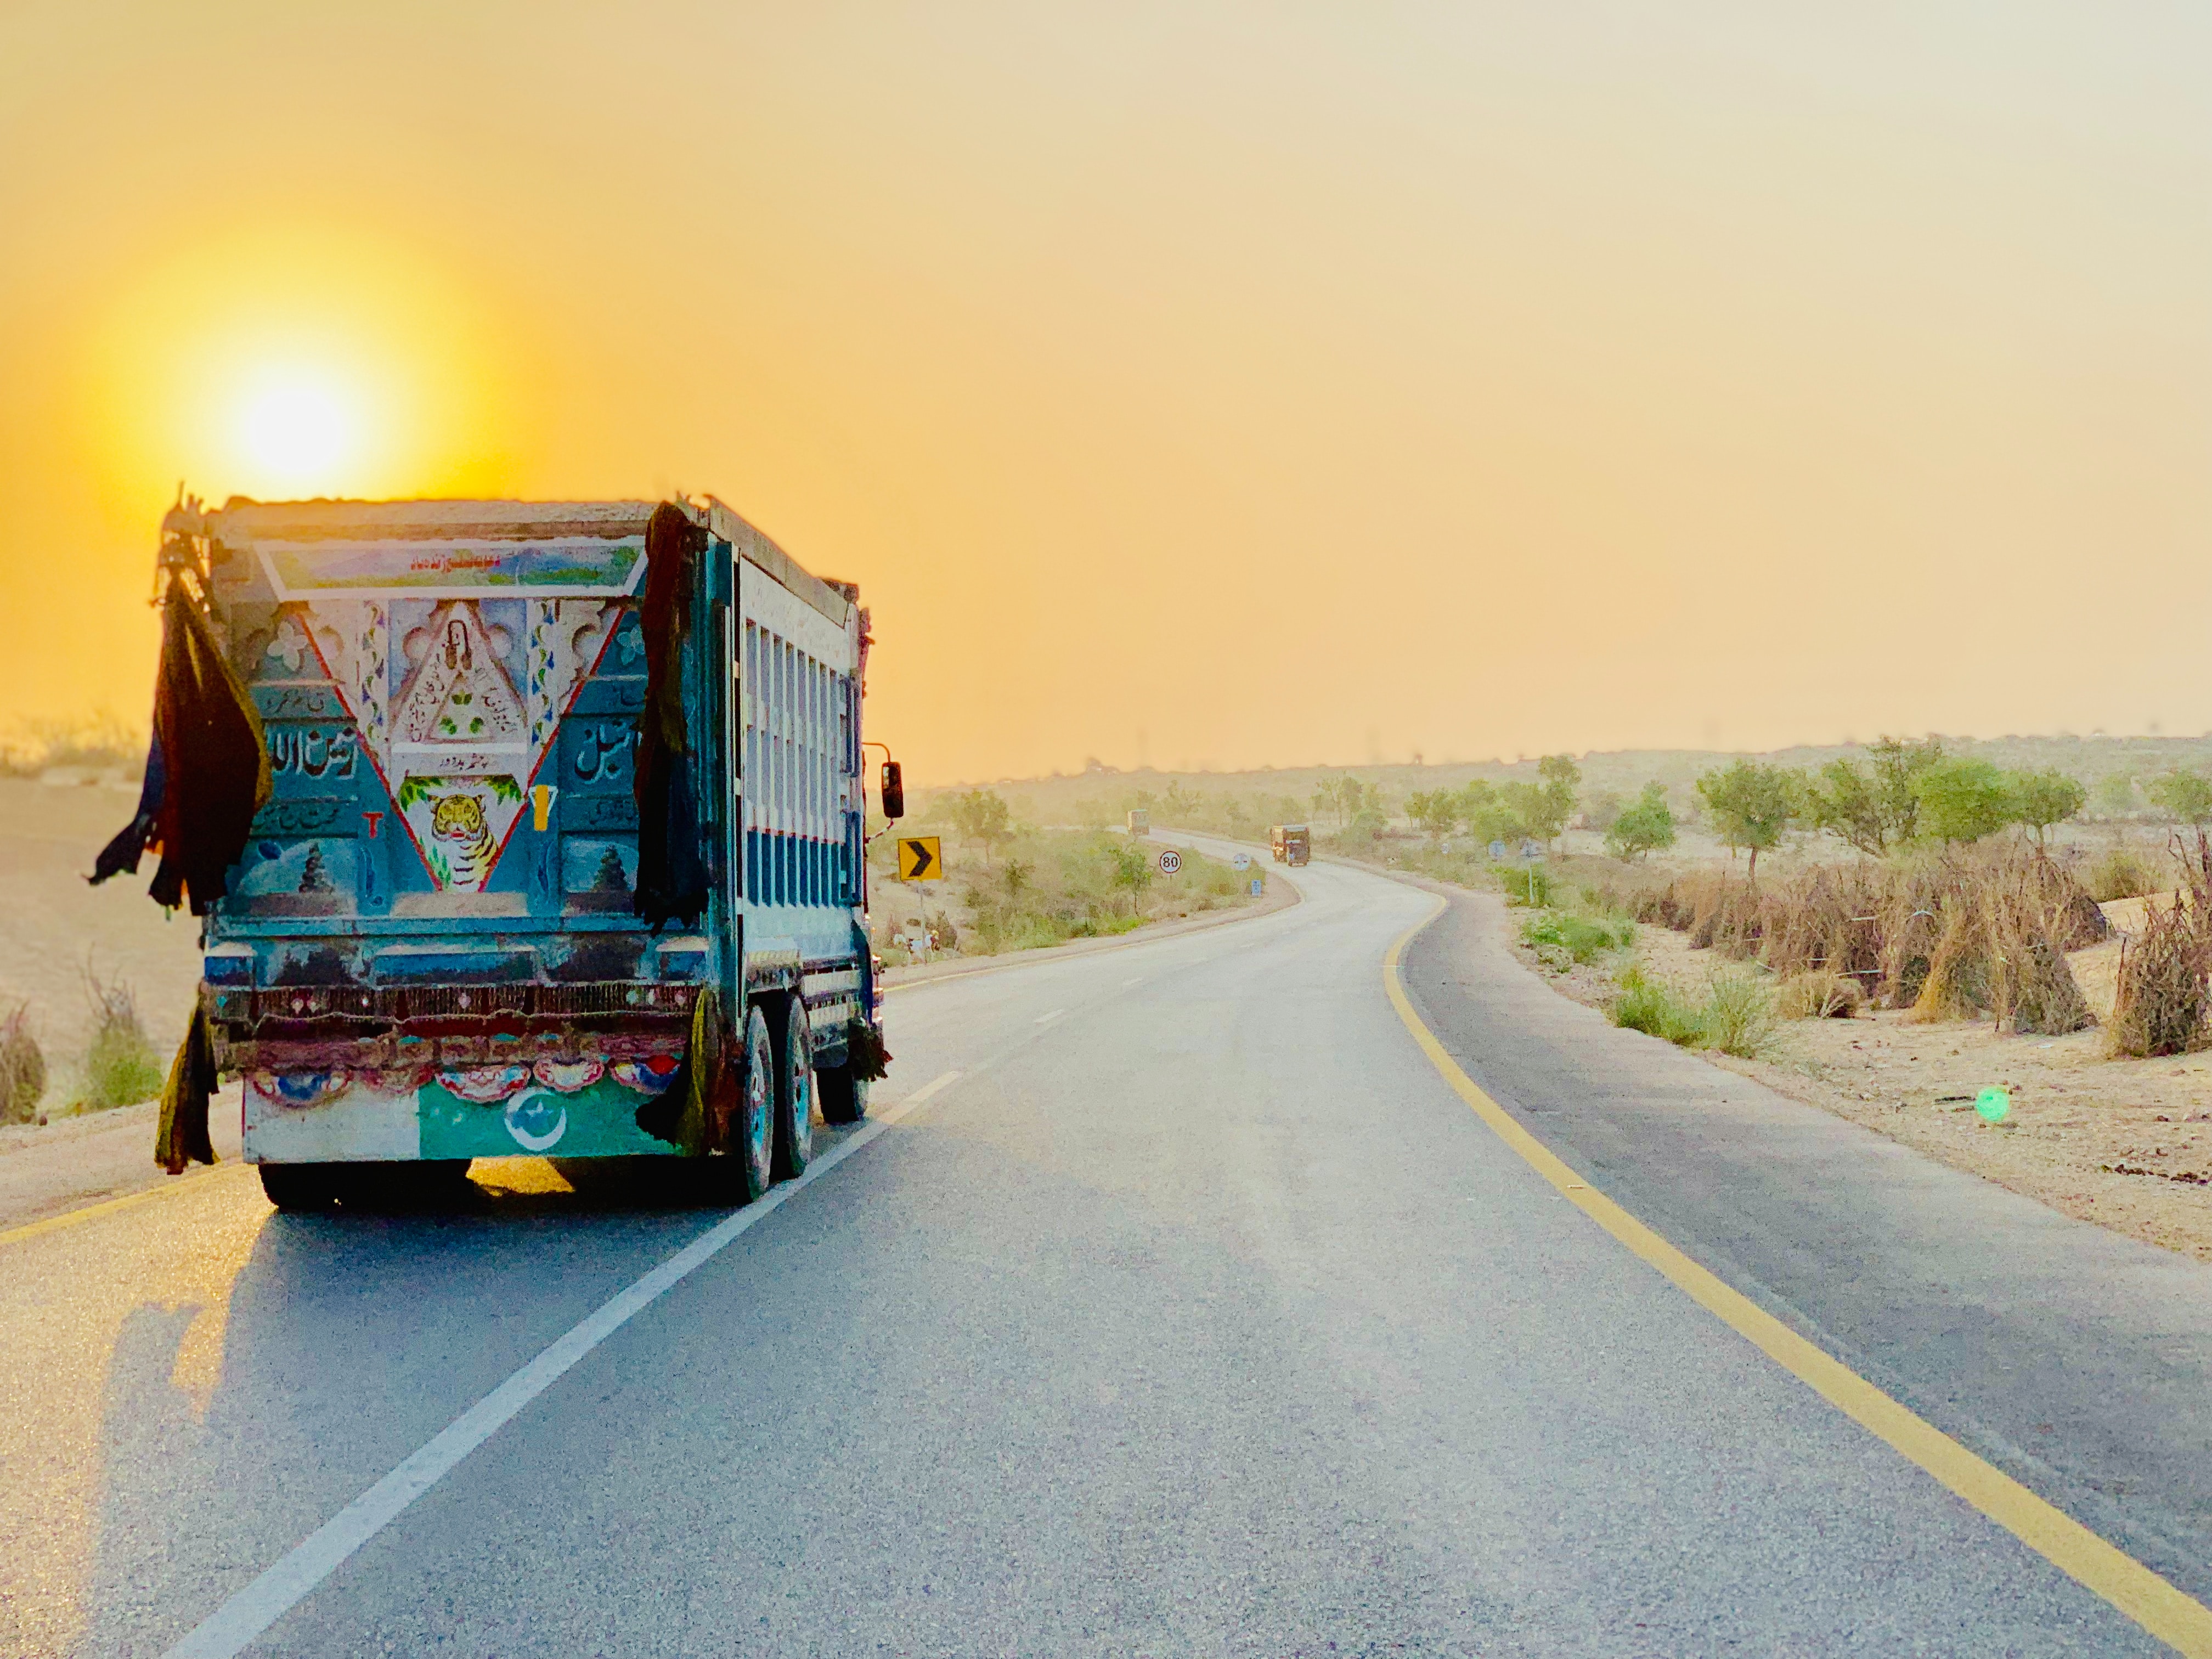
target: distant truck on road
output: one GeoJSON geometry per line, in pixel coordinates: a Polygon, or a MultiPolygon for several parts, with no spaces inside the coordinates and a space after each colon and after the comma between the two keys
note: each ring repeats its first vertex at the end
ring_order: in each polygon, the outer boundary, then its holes
{"type": "Polygon", "coordinates": [[[1149,813],[1147,809],[1136,809],[1127,811],[1126,823],[1127,833],[1133,836],[1148,836],[1150,833],[1149,813]]]}
{"type": "MultiPolygon", "coordinates": [[[[161,551],[174,635],[228,658],[241,720],[265,744],[264,797],[223,880],[206,879],[203,981],[192,1036],[205,1074],[243,1073],[244,1152],[280,1209],[320,1208],[380,1180],[418,1188],[460,1179],[475,1157],[657,1155],[695,1160],[711,1193],[742,1203],[808,1164],[815,1107],[832,1124],[859,1119],[884,1056],[866,912],[862,702],[869,621],[853,586],[817,579],[719,501],[305,502],[173,511],[161,551]]],[[[159,705],[141,824],[164,783],[159,705]]],[[[897,766],[884,763],[881,807],[903,811],[897,766]]],[[[102,855],[102,874],[137,866],[135,845],[102,855]]]]}
{"type": "Polygon", "coordinates": [[[1294,866],[1307,865],[1310,860],[1310,826],[1300,824],[1274,824],[1270,830],[1270,850],[1274,861],[1294,866]]]}

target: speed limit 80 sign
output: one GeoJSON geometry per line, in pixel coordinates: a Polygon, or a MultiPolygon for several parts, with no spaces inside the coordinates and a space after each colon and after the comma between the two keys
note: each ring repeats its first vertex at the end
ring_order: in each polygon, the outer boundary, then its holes
{"type": "Polygon", "coordinates": [[[1163,873],[1173,875],[1181,869],[1182,861],[1180,854],[1173,848],[1162,849],[1158,858],[1158,866],[1163,873]]]}

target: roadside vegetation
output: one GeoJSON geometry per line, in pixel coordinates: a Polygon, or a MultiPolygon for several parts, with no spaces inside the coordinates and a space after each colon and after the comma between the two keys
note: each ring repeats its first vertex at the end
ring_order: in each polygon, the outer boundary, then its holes
{"type": "MultiPolygon", "coordinates": [[[[2212,889],[2203,836],[2212,831],[2212,772],[2182,762],[2106,772],[2092,785],[2056,765],[1999,763],[2033,747],[1887,737],[1803,767],[1735,757],[1695,772],[1593,789],[1575,757],[1547,755],[1495,776],[1395,793],[1383,780],[1352,770],[1319,775],[1304,790],[1126,787],[1076,797],[1077,817],[1098,830],[1142,808],[1158,826],[1196,828],[1259,842],[1271,823],[1309,823],[1317,855],[1351,858],[1464,885],[1492,887],[1524,912],[1517,939],[1553,971],[1610,971],[1620,1022],[1735,1054],[1759,1048],[1776,1023],[1908,1010],[1918,1022],[1984,1020],[2005,1033],[2065,1034],[2099,1023],[2066,958],[2104,933],[2100,903],[2142,899],[2148,907],[2120,961],[2106,1045],[2116,1057],[2179,1054],[2212,1044],[2212,889]],[[1695,990],[1656,983],[1638,963],[1636,923],[1668,928],[1729,965],[1695,990]],[[2156,842],[2130,840],[2154,824],[2156,842]],[[2095,846],[2085,820],[2109,839],[2095,846]]],[[[1112,922],[1110,874],[1084,873],[1077,854],[1079,873],[1049,882],[1064,897],[1031,921],[1018,887],[979,890],[968,908],[998,939],[1112,922]]],[[[1014,817],[991,791],[945,798],[939,810],[991,860],[1036,864],[1038,855],[1004,848],[1014,817]]],[[[2194,740],[2143,752],[2195,756],[2194,740]]]]}
{"type": "Polygon", "coordinates": [[[100,1111],[138,1103],[158,1095],[165,1079],[161,1060],[143,1028],[132,988],[120,975],[103,980],[88,960],[83,970],[84,988],[92,1010],[92,1031],[70,1112],[100,1111]]]}
{"type": "Polygon", "coordinates": [[[146,734],[111,712],[103,711],[74,719],[43,719],[14,722],[0,727],[0,777],[38,777],[57,773],[123,773],[134,775],[144,765],[146,734]]]}
{"type": "Polygon", "coordinates": [[[948,954],[986,956],[1127,933],[1146,925],[1252,902],[1248,884],[1260,871],[1241,874],[1222,860],[1181,848],[1182,869],[1170,874],[1158,867],[1159,844],[1100,829],[1046,828],[1019,821],[1007,801],[991,790],[974,790],[938,796],[902,831],[940,836],[945,846],[947,877],[939,884],[897,883],[887,836],[872,851],[876,947],[892,965],[948,954]]]}
{"type": "Polygon", "coordinates": [[[35,1121],[38,1107],[47,1088],[46,1056],[29,1027],[29,1004],[22,1002],[0,1019],[0,1122],[21,1123],[35,1121]]]}
{"type": "Polygon", "coordinates": [[[88,958],[81,974],[91,1018],[87,1048],[60,1091],[64,1103],[49,1108],[46,1102],[57,1091],[47,1056],[33,1030],[30,1002],[22,1000],[0,1016],[0,1124],[43,1123],[52,1115],[78,1115],[140,1103],[158,1095],[165,1075],[161,1056],[143,1028],[133,988],[122,976],[102,977],[88,958]]]}

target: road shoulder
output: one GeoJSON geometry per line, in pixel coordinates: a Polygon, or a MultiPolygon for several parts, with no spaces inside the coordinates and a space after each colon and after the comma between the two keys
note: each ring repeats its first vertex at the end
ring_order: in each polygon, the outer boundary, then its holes
{"type": "Polygon", "coordinates": [[[2051,1212],[2049,1208],[1656,1040],[1612,1027],[1599,1013],[1554,993],[1510,953],[1504,905],[1489,896],[1444,889],[1448,907],[1404,955],[1407,994],[1450,1054],[1508,1113],[1601,1191],[1726,1282],[1962,1443],[2203,1600],[2212,1590],[2212,1268],[2051,1212]]]}
{"type": "MultiPolygon", "coordinates": [[[[182,1182],[192,1175],[170,1176],[154,1162],[153,1151],[158,1103],[149,1103],[94,1115],[55,1119],[45,1127],[11,1128],[0,1144],[0,1233],[92,1206],[182,1182]]],[[[234,1081],[210,1103],[210,1136],[222,1166],[240,1158],[238,1086],[234,1081]]]]}

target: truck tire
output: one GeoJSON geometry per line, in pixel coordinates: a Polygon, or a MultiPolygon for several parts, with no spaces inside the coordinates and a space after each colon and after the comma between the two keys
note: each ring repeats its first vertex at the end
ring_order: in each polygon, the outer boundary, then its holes
{"type": "Polygon", "coordinates": [[[825,1123],[842,1126],[860,1121],[866,1111],[868,1082],[856,1078],[849,1061],[846,1066],[820,1070],[817,1072],[817,1093],[820,1109],[825,1123]]]}
{"type": "Polygon", "coordinates": [[[735,1076],[729,1079],[735,1098],[727,1119],[725,1143],[707,1163],[716,1199],[740,1206],[762,1196],[773,1182],[776,1085],[776,1058],[767,1021],[759,1005],[749,1005],[736,1058],[735,1076]]]}
{"type": "Polygon", "coordinates": [[[265,1197],[278,1211],[288,1213],[320,1212],[331,1210],[339,1199],[344,1170],[343,1164],[320,1163],[282,1164],[264,1163],[257,1166],[265,1197]]]}
{"type": "Polygon", "coordinates": [[[812,1156],[812,1116],[817,1095],[811,1026],[802,996],[795,992],[783,1001],[781,1017],[772,1024],[777,1061],[772,1174],[779,1181],[802,1175],[812,1156]]]}

